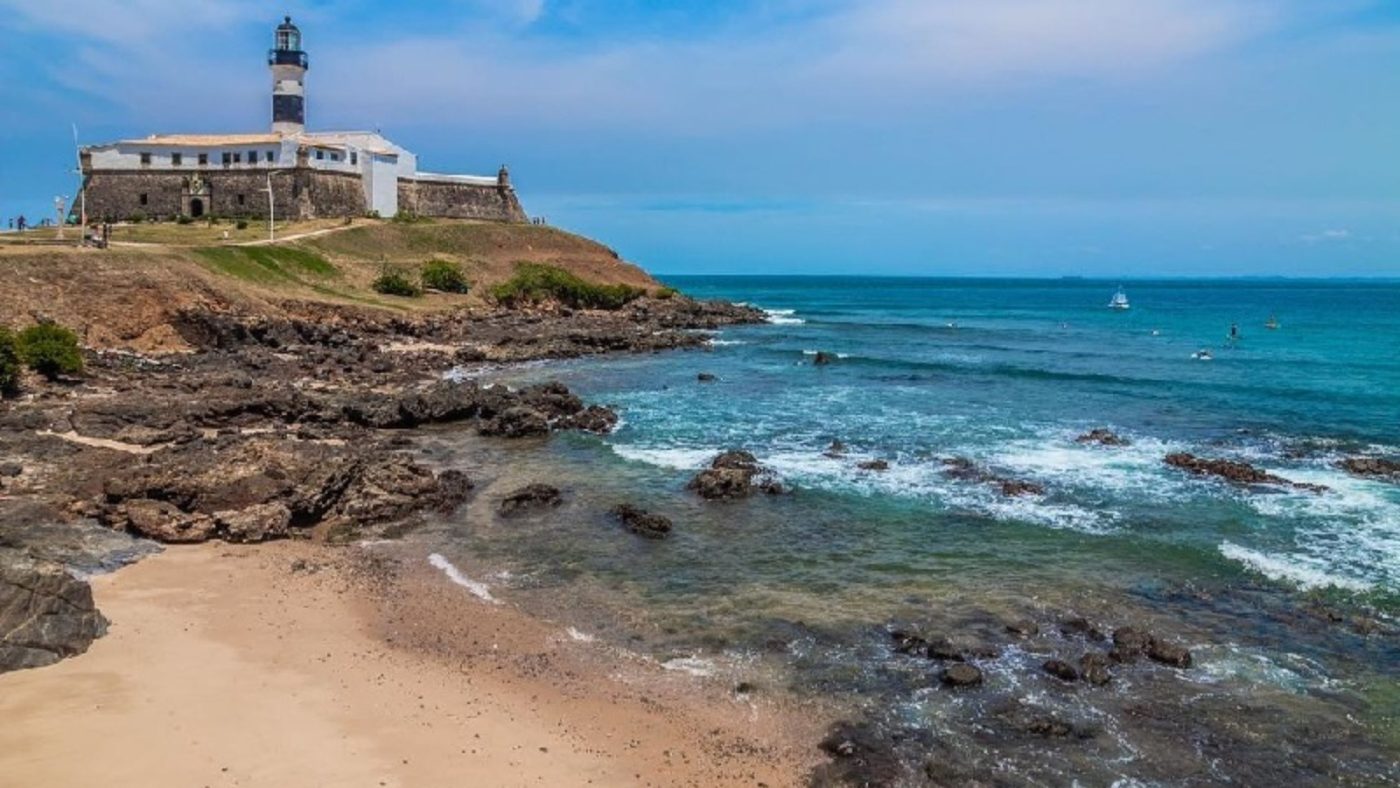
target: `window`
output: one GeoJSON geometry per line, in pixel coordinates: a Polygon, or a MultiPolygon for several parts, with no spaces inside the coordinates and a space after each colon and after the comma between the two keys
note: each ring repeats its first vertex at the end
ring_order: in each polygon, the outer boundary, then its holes
{"type": "Polygon", "coordinates": [[[223,152],[221,155],[223,165],[227,166],[232,163],[233,158],[231,153],[227,152],[223,152]]]}
{"type": "Polygon", "coordinates": [[[242,207],[245,203],[245,194],[237,194],[237,204],[242,207]]]}
{"type": "Polygon", "coordinates": [[[241,163],[242,159],[241,157],[241,153],[237,152],[232,154],[233,163],[241,163]]]}
{"type": "Polygon", "coordinates": [[[208,153],[198,153],[198,164],[201,166],[208,166],[208,153]]]}
{"type": "Polygon", "coordinates": [[[171,162],[172,166],[182,166],[182,154],[177,152],[171,154],[171,162]]]}
{"type": "Polygon", "coordinates": [[[351,165],[358,165],[358,152],[351,152],[350,157],[350,161],[351,165]]]}
{"type": "Polygon", "coordinates": [[[139,196],[139,204],[143,206],[148,205],[148,193],[141,193],[139,196]]]}
{"type": "Polygon", "coordinates": [[[259,153],[256,151],[248,151],[248,159],[249,163],[254,164],[258,163],[259,157],[259,153]]]}
{"type": "Polygon", "coordinates": [[[140,161],[141,165],[145,166],[149,166],[151,163],[151,154],[148,152],[142,152],[140,155],[140,161]]]}
{"type": "Polygon", "coordinates": [[[274,151],[266,151],[266,161],[270,163],[274,162],[276,158],[276,155],[274,151]]]}
{"type": "Polygon", "coordinates": [[[316,160],[324,160],[324,151],[320,150],[316,150],[316,160]]]}

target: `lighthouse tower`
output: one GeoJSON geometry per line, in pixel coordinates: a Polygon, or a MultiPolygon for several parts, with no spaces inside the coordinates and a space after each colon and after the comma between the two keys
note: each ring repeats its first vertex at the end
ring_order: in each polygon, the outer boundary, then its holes
{"type": "Polygon", "coordinates": [[[284,134],[298,134],[305,130],[305,75],[309,65],[307,55],[302,49],[300,32],[288,15],[276,29],[274,48],[269,51],[268,62],[273,75],[272,131],[284,134]]]}

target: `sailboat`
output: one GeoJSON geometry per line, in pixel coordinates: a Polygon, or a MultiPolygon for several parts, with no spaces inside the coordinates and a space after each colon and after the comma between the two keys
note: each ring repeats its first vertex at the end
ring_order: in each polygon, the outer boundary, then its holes
{"type": "Polygon", "coordinates": [[[1112,309],[1119,310],[1126,310],[1130,308],[1129,302],[1124,290],[1120,287],[1112,298],[1108,306],[1112,309]]]}
{"type": "Polygon", "coordinates": [[[1265,324],[1265,328],[1269,330],[1276,330],[1280,328],[1280,324],[1275,316],[1271,315],[1269,319],[1265,324]]]}

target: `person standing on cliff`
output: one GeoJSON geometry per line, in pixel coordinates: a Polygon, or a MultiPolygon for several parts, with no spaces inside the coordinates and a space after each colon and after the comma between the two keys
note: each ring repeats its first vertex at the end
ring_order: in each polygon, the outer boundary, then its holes
{"type": "Polygon", "coordinates": [[[26,218],[22,215],[17,218],[17,226],[18,232],[23,233],[26,228],[26,218]]]}

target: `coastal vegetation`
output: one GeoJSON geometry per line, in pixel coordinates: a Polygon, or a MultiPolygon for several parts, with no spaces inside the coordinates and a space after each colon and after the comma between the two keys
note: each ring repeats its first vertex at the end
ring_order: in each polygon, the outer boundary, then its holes
{"type": "Polygon", "coordinates": [[[11,396],[17,392],[22,363],[19,353],[17,339],[12,331],[0,325],[0,396],[11,396]]]}
{"type": "MultiPolygon", "coordinates": [[[[17,345],[18,355],[30,369],[53,381],[61,375],[80,373],[83,367],[83,360],[76,334],[68,328],[49,322],[42,322],[25,328],[18,336],[17,345]]],[[[0,373],[0,384],[3,384],[3,373],[0,373]]]]}
{"type": "Polygon", "coordinates": [[[518,306],[552,301],[571,308],[616,310],[645,294],[645,290],[625,284],[604,285],[592,283],[556,266],[532,263],[522,263],[517,267],[516,274],[511,279],[492,288],[491,295],[496,302],[505,306],[518,306]]]}
{"type": "Polygon", "coordinates": [[[422,285],[426,289],[431,289],[447,293],[466,294],[469,290],[469,284],[460,266],[453,262],[434,258],[425,264],[421,272],[422,285]]]}
{"type": "Polygon", "coordinates": [[[372,284],[373,291],[381,294],[405,297],[416,297],[422,294],[421,288],[411,280],[403,269],[392,265],[385,265],[372,284]]]}

